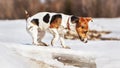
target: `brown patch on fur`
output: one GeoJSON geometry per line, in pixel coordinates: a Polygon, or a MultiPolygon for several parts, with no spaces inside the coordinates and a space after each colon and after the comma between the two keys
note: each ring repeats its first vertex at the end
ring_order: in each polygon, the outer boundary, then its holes
{"type": "Polygon", "coordinates": [[[68,17],[67,25],[67,29],[70,30],[72,30],[70,28],[69,19],[68,17]]]}
{"type": "Polygon", "coordinates": [[[37,19],[33,19],[31,22],[33,25],[38,26],[39,26],[39,20],[37,19]]]}
{"type": "Polygon", "coordinates": [[[32,22],[33,25],[38,26],[35,22],[32,22]]]}
{"type": "Polygon", "coordinates": [[[58,29],[61,24],[61,20],[63,20],[61,18],[57,18],[52,22],[50,24],[50,28],[57,28],[58,29]]]}

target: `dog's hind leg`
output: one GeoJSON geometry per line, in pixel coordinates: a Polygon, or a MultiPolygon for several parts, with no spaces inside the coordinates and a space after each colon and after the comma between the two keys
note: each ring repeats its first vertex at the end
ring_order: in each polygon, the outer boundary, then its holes
{"type": "Polygon", "coordinates": [[[43,46],[47,46],[47,44],[45,44],[45,43],[41,41],[45,34],[45,32],[44,31],[40,31],[39,28],[34,26],[35,27],[32,27],[29,31],[30,35],[31,34],[33,42],[34,45],[43,46]]]}
{"type": "Polygon", "coordinates": [[[31,26],[32,27],[28,29],[30,30],[28,31],[32,37],[32,38],[33,43],[31,44],[37,45],[38,44],[37,37],[38,32],[37,27],[33,26],[35,27],[31,26]]]}
{"type": "Polygon", "coordinates": [[[38,45],[43,46],[49,46],[47,44],[41,41],[45,35],[45,31],[42,31],[39,27],[38,29],[38,33],[37,37],[38,35],[37,42],[38,40],[38,45]]]}

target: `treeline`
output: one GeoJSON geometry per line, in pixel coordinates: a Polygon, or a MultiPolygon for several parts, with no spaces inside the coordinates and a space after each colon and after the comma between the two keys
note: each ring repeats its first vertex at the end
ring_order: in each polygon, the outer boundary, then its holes
{"type": "Polygon", "coordinates": [[[120,0],[0,0],[0,19],[21,19],[25,18],[24,10],[30,11],[28,12],[32,15],[38,12],[46,11],[53,12],[60,12],[62,13],[75,15],[79,16],[83,16],[86,17],[84,16],[99,17],[120,17],[120,0]]]}

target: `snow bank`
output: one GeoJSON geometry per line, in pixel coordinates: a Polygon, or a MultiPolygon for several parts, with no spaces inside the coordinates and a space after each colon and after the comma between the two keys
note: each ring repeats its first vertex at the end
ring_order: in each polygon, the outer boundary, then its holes
{"type": "MultiPolygon", "coordinates": [[[[90,63],[95,66],[96,64],[97,68],[120,68],[120,57],[119,53],[120,49],[120,41],[90,41],[86,44],[83,43],[78,40],[65,40],[66,44],[72,48],[70,49],[62,49],[60,45],[60,43],[56,43],[56,46],[52,47],[51,46],[47,47],[44,47],[31,45],[31,38],[27,32],[26,31],[26,25],[25,20],[0,20],[0,55],[1,53],[0,60],[1,60],[0,63],[1,68],[41,68],[41,66],[44,68],[52,68],[56,67],[63,68],[77,68],[77,66],[81,65],[76,63],[81,63],[75,59],[81,60],[82,58],[82,61],[90,63]],[[70,61],[72,63],[66,63],[66,61],[70,61]],[[76,61],[71,61],[71,60],[75,60],[76,61]]],[[[115,34],[110,34],[109,36],[113,37],[119,35],[120,31],[119,32],[120,24],[120,20],[119,18],[107,19],[102,18],[100,19],[94,19],[94,23],[90,23],[90,29],[91,29],[111,31],[115,34]]],[[[43,40],[45,43],[50,44],[50,41],[52,37],[51,33],[50,35],[48,32],[43,40]]],[[[90,67],[93,68],[92,66],[90,67]]],[[[86,64],[88,63],[84,63],[86,64]]],[[[82,65],[84,65],[83,63],[82,65]]]]}

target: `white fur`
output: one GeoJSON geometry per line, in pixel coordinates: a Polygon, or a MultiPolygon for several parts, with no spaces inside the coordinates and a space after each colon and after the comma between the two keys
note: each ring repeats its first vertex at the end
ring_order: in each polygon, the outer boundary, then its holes
{"type": "Polygon", "coordinates": [[[40,39],[39,37],[40,41],[38,41],[38,33],[43,31],[43,32],[48,31],[52,34],[53,34],[53,38],[51,42],[51,45],[54,45],[55,41],[56,42],[59,38],[62,46],[63,47],[67,47],[64,42],[64,35],[67,29],[64,28],[67,28],[67,23],[69,18],[69,24],[71,24],[70,19],[71,16],[60,13],[59,14],[63,15],[62,16],[62,20],[61,25],[58,29],[54,28],[49,28],[50,24],[49,24],[53,15],[58,14],[59,13],[54,13],[45,12],[41,12],[39,13],[38,13],[32,16],[27,19],[27,27],[26,25],[27,30],[30,34],[31,35],[33,40],[33,44],[38,45],[45,45],[45,43],[44,43],[40,40],[44,37],[40,37],[40,39]],[[46,23],[43,21],[43,17],[48,13],[49,13],[50,17],[50,19],[48,23],[46,23]],[[34,19],[39,19],[39,27],[35,25],[32,24],[31,21],[32,20],[34,19]],[[38,31],[39,28],[39,32],[38,31]]]}

